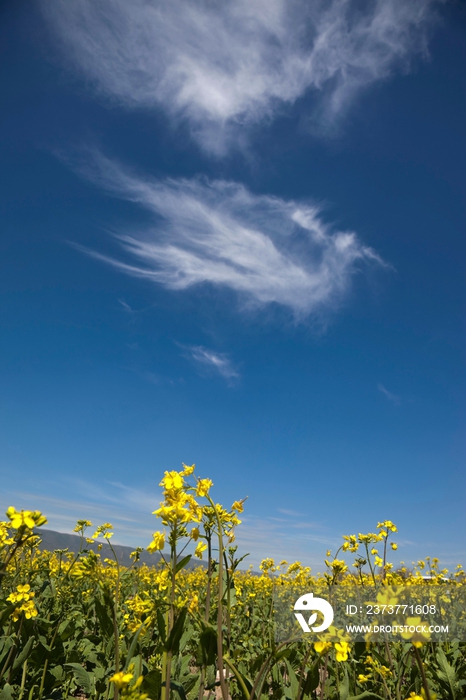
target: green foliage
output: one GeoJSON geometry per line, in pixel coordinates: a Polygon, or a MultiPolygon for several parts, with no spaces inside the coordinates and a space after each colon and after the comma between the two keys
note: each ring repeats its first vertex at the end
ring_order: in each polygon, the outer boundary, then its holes
{"type": "MultiPolygon", "coordinates": [[[[281,568],[269,559],[263,561],[260,575],[237,570],[241,560],[232,544],[242,502],[236,502],[229,511],[213,503],[209,496],[210,480],[200,480],[196,488],[188,485],[185,477],[192,474],[191,466],[183,471],[166,473],[163,483],[165,490],[160,515],[168,533],[154,533],[153,548],[163,547],[167,538],[171,553],[158,567],[120,567],[116,560],[102,560],[98,554],[85,548],[86,521],[79,521],[77,528],[82,537],[82,548],[74,554],[66,551],[39,552],[34,529],[45,521],[40,513],[10,511],[8,520],[0,525],[0,700],[64,700],[74,698],[93,700],[200,700],[219,697],[243,700],[416,700],[460,700],[466,696],[466,646],[457,641],[440,645],[427,640],[416,648],[408,641],[346,644],[348,653],[331,643],[319,646],[299,637],[277,644],[273,627],[273,587],[291,588],[315,584],[308,569],[297,563],[281,568]],[[190,538],[197,542],[198,554],[207,553],[207,567],[187,570],[191,555],[182,555],[190,538]],[[186,525],[190,518],[196,525],[189,535],[186,525]],[[193,497],[207,499],[203,506],[193,497]]],[[[360,535],[366,549],[366,561],[370,560],[369,542],[386,541],[384,530],[397,530],[391,521],[383,521],[377,534],[360,535]]],[[[349,575],[335,555],[324,583],[349,575]]],[[[358,539],[348,535],[342,548],[346,551],[356,551],[358,539]]],[[[95,534],[107,539],[110,547],[111,527],[107,522],[95,534]]],[[[383,576],[389,576],[384,547],[383,576]]],[[[375,568],[371,564],[369,578],[375,579],[375,568]]],[[[360,563],[357,580],[364,581],[360,563]]]]}

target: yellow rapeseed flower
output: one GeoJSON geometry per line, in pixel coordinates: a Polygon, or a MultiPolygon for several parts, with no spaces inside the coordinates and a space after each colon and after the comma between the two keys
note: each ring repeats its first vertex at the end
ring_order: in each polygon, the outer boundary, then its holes
{"type": "Polygon", "coordinates": [[[30,529],[41,526],[47,522],[47,519],[38,511],[31,511],[25,510],[17,511],[12,505],[7,509],[6,514],[10,520],[10,526],[14,529],[20,529],[22,526],[30,529]]]}
{"type": "Polygon", "coordinates": [[[346,661],[348,659],[349,645],[347,642],[341,641],[335,643],[336,659],[338,662],[346,661]]]}
{"type": "Polygon", "coordinates": [[[96,539],[100,536],[105,537],[103,538],[108,539],[113,536],[113,532],[109,532],[114,529],[112,524],[107,522],[102,524],[103,525],[98,526],[95,532],[92,536],[92,539],[96,539]]]}
{"type": "Polygon", "coordinates": [[[388,589],[379,592],[376,599],[378,605],[393,606],[397,605],[398,601],[398,597],[395,596],[392,589],[388,589]]]}
{"type": "Polygon", "coordinates": [[[391,520],[384,520],[386,521],[379,522],[377,526],[378,529],[384,529],[389,530],[392,532],[397,532],[397,528],[391,520]]]}
{"type": "Polygon", "coordinates": [[[200,559],[204,558],[202,556],[203,552],[207,549],[207,544],[203,542],[199,542],[196,547],[195,550],[194,555],[200,559]]]}
{"type": "Polygon", "coordinates": [[[115,686],[119,689],[121,689],[128,685],[133,678],[133,673],[126,673],[122,671],[116,673],[110,678],[110,682],[114,683],[115,686]]]}
{"type": "Polygon", "coordinates": [[[92,522],[88,520],[81,519],[79,520],[78,520],[73,532],[79,533],[83,533],[86,528],[92,526],[92,522]]]}
{"type": "Polygon", "coordinates": [[[203,497],[207,496],[210,489],[213,486],[213,482],[211,480],[207,478],[208,479],[200,479],[197,484],[196,489],[196,495],[199,497],[203,497]]]}
{"type": "Polygon", "coordinates": [[[328,567],[331,568],[334,574],[335,575],[344,573],[348,570],[348,566],[346,564],[344,560],[342,560],[334,559],[334,560],[330,562],[327,559],[325,562],[328,567]]]}
{"type": "Polygon", "coordinates": [[[414,647],[419,648],[423,646],[430,638],[430,634],[428,630],[428,623],[421,621],[421,617],[407,617],[405,624],[409,627],[414,628],[414,631],[407,630],[400,635],[405,639],[410,640],[414,647]]]}
{"type": "Polygon", "coordinates": [[[147,551],[150,552],[160,551],[163,550],[165,543],[165,533],[159,532],[155,532],[152,536],[153,538],[151,543],[147,547],[147,551]]]}
{"type": "Polygon", "coordinates": [[[159,485],[163,487],[165,491],[180,490],[184,484],[184,480],[182,474],[175,471],[164,471],[165,476],[161,481],[159,485]]]}
{"type": "Polygon", "coordinates": [[[199,604],[199,596],[195,593],[193,593],[190,601],[188,607],[189,612],[191,613],[195,612],[198,608],[199,604]]]}

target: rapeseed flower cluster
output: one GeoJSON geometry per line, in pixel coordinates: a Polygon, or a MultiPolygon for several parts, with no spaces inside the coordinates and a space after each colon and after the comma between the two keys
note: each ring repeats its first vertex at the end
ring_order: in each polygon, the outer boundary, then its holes
{"type": "Polygon", "coordinates": [[[112,537],[114,533],[112,532],[113,528],[112,523],[105,523],[99,526],[98,526],[95,532],[92,536],[91,541],[100,538],[98,537],[102,537],[107,540],[108,540],[112,537]]]}
{"type": "Polygon", "coordinates": [[[33,598],[34,600],[35,593],[31,590],[31,586],[28,584],[21,584],[16,587],[16,591],[11,593],[6,600],[10,603],[17,605],[11,614],[12,621],[16,622],[24,612],[25,619],[37,617],[38,613],[33,598]]]}
{"type": "MultiPolygon", "coordinates": [[[[375,532],[346,535],[334,557],[327,552],[327,574],[312,576],[311,569],[300,562],[291,563],[264,558],[258,572],[237,570],[236,548],[221,544],[233,541],[245,500],[234,501],[229,510],[211,500],[212,480],[195,477],[195,466],[184,465],[181,471],[166,471],[162,480],[163,500],[155,512],[164,526],[154,533],[148,551],[161,551],[170,544],[170,560],[162,558],[156,568],[140,564],[141,547],[132,552],[133,563],[128,569],[85,549],[85,542],[100,538],[109,542],[114,530],[109,522],[97,527],[92,539],[85,536],[92,522],[80,519],[76,526],[82,549],[76,555],[66,550],[39,553],[33,528],[46,521],[40,512],[9,509],[8,520],[0,523],[0,559],[6,563],[0,589],[0,604],[8,610],[3,632],[27,639],[38,632],[50,646],[54,632],[58,629],[56,640],[77,637],[80,655],[90,650],[84,669],[90,674],[105,655],[105,672],[92,681],[103,697],[113,695],[108,678],[123,700],[143,700],[151,682],[169,683],[161,671],[170,667],[174,675],[186,670],[185,679],[172,675],[172,693],[184,684],[199,682],[201,669],[208,684],[214,684],[218,650],[214,629],[225,635],[224,649],[232,649],[245,674],[252,678],[258,656],[270,653],[274,600],[294,600],[305,590],[326,598],[329,583],[336,583],[343,596],[348,593],[347,586],[383,583],[374,604],[393,608],[403,599],[396,594],[397,586],[413,586],[413,600],[423,600],[424,572],[446,612],[451,600],[451,587],[466,585],[465,570],[459,565],[444,593],[438,588],[448,574],[435,558],[426,557],[410,569],[403,565],[394,571],[387,559],[387,551],[398,549],[391,537],[398,530],[390,519],[379,522],[375,532]],[[167,662],[167,640],[180,619],[183,623],[179,651],[167,662]],[[208,566],[189,570],[182,567],[190,542],[197,558],[207,558],[208,566]],[[126,666],[128,651],[137,637],[134,655],[147,680],[126,666]],[[207,656],[211,669],[202,668],[201,639],[211,640],[207,656]],[[9,553],[20,549],[24,554],[7,561],[2,546],[9,553]],[[114,659],[114,637],[119,645],[119,664],[114,659]],[[48,615],[57,615],[53,629],[48,622],[48,615]],[[352,570],[348,555],[357,554],[352,570]]],[[[393,663],[378,639],[368,639],[353,656],[349,637],[333,626],[314,643],[297,645],[289,659],[318,670],[328,698],[339,695],[334,681],[342,678],[342,669],[335,671],[335,665],[350,663],[343,673],[350,681],[350,697],[366,694],[412,700],[426,700],[427,695],[420,691],[421,677],[416,674],[416,658],[431,659],[427,680],[434,680],[438,661],[430,648],[428,635],[416,632],[424,623],[418,616],[402,620],[416,631],[406,631],[391,649],[410,663],[409,680],[396,692],[393,663]]],[[[262,696],[271,697],[278,689],[272,684],[283,683],[282,696],[294,696],[287,684],[290,673],[279,659],[276,671],[265,677],[262,696]]],[[[60,642],[60,666],[71,685],[71,695],[79,689],[79,681],[72,679],[75,657],[66,657],[66,646],[60,642]]],[[[32,681],[33,663],[25,666],[26,688],[39,686],[43,673],[40,669],[38,682],[32,681]]],[[[228,677],[230,697],[239,697],[235,679],[228,677]]],[[[63,682],[58,668],[43,676],[63,682]]],[[[447,662],[454,668],[460,657],[450,652],[447,662]]],[[[291,624],[296,623],[290,610],[291,624]]]]}
{"type": "Polygon", "coordinates": [[[38,527],[46,523],[47,521],[46,517],[39,511],[32,511],[24,510],[18,511],[13,507],[9,507],[6,512],[6,514],[10,521],[10,527],[17,530],[28,529],[32,530],[34,527],[38,527]]]}
{"type": "Polygon", "coordinates": [[[145,591],[125,600],[125,606],[129,612],[126,612],[123,617],[125,624],[131,632],[135,632],[143,625],[146,630],[155,622],[156,608],[155,602],[151,598],[149,592],[145,591]]]}
{"type": "Polygon", "coordinates": [[[401,636],[405,639],[411,642],[414,647],[419,648],[424,644],[430,640],[430,634],[427,630],[422,632],[422,628],[428,628],[428,624],[426,621],[422,621],[420,617],[408,617],[404,623],[406,625],[415,629],[415,632],[408,631],[402,632],[401,636]]]}
{"type": "Polygon", "coordinates": [[[320,656],[329,653],[332,648],[334,648],[336,661],[341,662],[347,661],[350,650],[349,639],[343,630],[338,629],[332,625],[325,634],[321,634],[319,640],[313,644],[315,650],[320,656]]]}
{"type": "Polygon", "coordinates": [[[126,700],[146,700],[148,697],[147,693],[141,693],[139,689],[144,679],[142,675],[133,681],[134,677],[134,664],[131,664],[128,671],[120,671],[114,674],[109,680],[120,692],[121,690],[120,696],[126,700]]]}
{"type": "Polygon", "coordinates": [[[14,542],[14,537],[12,536],[10,524],[5,522],[0,522],[0,548],[6,547],[12,545],[14,542]]]}
{"type": "Polygon", "coordinates": [[[190,485],[187,478],[193,475],[195,470],[195,465],[183,465],[183,471],[165,471],[164,476],[159,484],[163,489],[164,500],[160,503],[160,507],[153,512],[170,531],[169,535],[161,531],[154,532],[150,543],[146,550],[150,552],[163,551],[167,540],[171,546],[182,537],[188,537],[197,544],[193,554],[201,560],[208,547],[207,541],[219,523],[230,544],[234,541],[234,528],[242,522],[236,514],[242,512],[244,501],[235,501],[229,511],[219,504],[214,505],[210,500],[209,493],[213,483],[210,478],[196,479],[195,485],[190,485]],[[203,506],[199,501],[200,498],[207,498],[209,503],[203,506]],[[189,533],[186,526],[190,523],[194,525],[189,533]],[[202,523],[205,534],[202,535],[199,526],[202,523]],[[200,538],[205,541],[198,541],[200,538]]]}
{"type": "Polygon", "coordinates": [[[184,478],[190,476],[194,471],[195,466],[184,465],[184,469],[180,472],[174,471],[166,471],[164,476],[160,483],[163,488],[164,501],[160,502],[160,508],[152,512],[158,517],[160,517],[164,525],[184,525],[190,522],[200,522],[202,518],[202,508],[195,498],[192,492],[194,491],[199,498],[207,495],[212,484],[211,479],[202,479],[198,480],[196,488],[190,487],[184,478]]]}

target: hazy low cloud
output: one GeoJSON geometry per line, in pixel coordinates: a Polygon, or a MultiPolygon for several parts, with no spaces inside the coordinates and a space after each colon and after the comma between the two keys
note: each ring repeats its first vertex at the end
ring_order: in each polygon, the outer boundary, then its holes
{"type": "Polygon", "coordinates": [[[288,308],[298,318],[327,310],[342,301],[349,288],[351,277],[357,271],[359,262],[384,264],[375,252],[361,243],[354,232],[334,230],[323,221],[318,207],[265,195],[254,195],[241,185],[234,182],[178,179],[152,180],[129,172],[116,163],[97,155],[83,173],[115,195],[136,203],[153,216],[153,223],[115,236],[120,245],[121,254],[117,256],[87,251],[91,255],[132,276],[139,277],[173,290],[185,290],[200,284],[208,284],[236,292],[244,307],[257,307],[275,303],[288,308]]]}
{"type": "Polygon", "coordinates": [[[223,151],[229,138],[244,133],[244,126],[271,116],[284,104],[291,104],[308,91],[313,91],[313,120],[324,129],[331,128],[361,90],[399,70],[406,71],[414,54],[426,53],[429,27],[432,23],[435,0],[289,0],[234,0],[227,2],[208,2],[204,0],[98,0],[38,0],[49,23],[60,42],[63,53],[98,93],[129,108],[163,108],[172,116],[187,120],[200,143],[210,151],[223,151]]]}
{"type": "Polygon", "coordinates": [[[245,567],[251,562],[256,569],[258,562],[267,557],[272,557],[277,565],[281,560],[285,560],[289,563],[299,560],[306,566],[310,565],[315,573],[324,569],[325,550],[337,548],[339,541],[338,536],[329,530],[319,534],[309,531],[315,527],[314,523],[310,529],[307,523],[291,523],[287,520],[279,521],[269,517],[260,517],[247,514],[241,516],[243,524],[237,528],[236,539],[240,553],[249,552],[250,556],[244,560],[245,567]]]}
{"type": "MultiPolygon", "coordinates": [[[[152,513],[162,499],[161,488],[136,488],[117,483],[66,479],[49,485],[47,495],[18,490],[0,493],[0,511],[4,511],[13,502],[17,509],[41,510],[48,517],[47,529],[68,533],[72,533],[78,519],[90,519],[94,526],[110,521],[114,527],[114,542],[133,547],[140,546],[147,547],[155,530],[160,529],[160,523],[152,513]]],[[[290,562],[299,559],[308,565],[322,568],[323,554],[328,547],[334,547],[339,540],[331,532],[324,536],[310,533],[304,522],[302,532],[297,524],[290,532],[287,520],[279,524],[270,518],[244,514],[243,522],[236,530],[240,555],[251,553],[243,562],[244,569],[252,564],[256,570],[262,558],[273,557],[278,561],[285,558],[290,562]]]]}
{"type": "Polygon", "coordinates": [[[203,370],[219,374],[226,379],[230,381],[239,378],[239,374],[227,354],[215,352],[204,347],[200,346],[194,346],[186,349],[190,358],[203,370]]]}

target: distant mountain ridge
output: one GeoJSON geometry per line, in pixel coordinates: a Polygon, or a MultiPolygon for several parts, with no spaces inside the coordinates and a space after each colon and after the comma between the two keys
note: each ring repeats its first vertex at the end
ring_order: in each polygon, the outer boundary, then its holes
{"type": "MultiPolygon", "coordinates": [[[[75,553],[79,551],[81,544],[81,537],[75,534],[69,534],[40,528],[37,532],[41,539],[40,549],[51,551],[58,549],[67,549],[71,552],[75,553]]],[[[130,553],[136,548],[111,543],[120,564],[124,566],[130,566],[134,564],[130,557],[130,553]]],[[[160,553],[151,553],[143,550],[140,557],[140,564],[144,563],[150,566],[155,566],[161,559],[160,553]]],[[[113,559],[113,554],[108,544],[104,540],[100,552],[102,559],[107,558],[113,559]]],[[[99,553],[98,542],[92,544],[85,542],[85,548],[99,553]]],[[[192,566],[202,565],[202,563],[196,560],[192,566]]]]}

